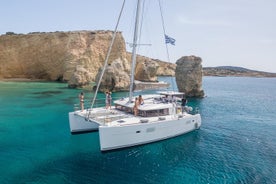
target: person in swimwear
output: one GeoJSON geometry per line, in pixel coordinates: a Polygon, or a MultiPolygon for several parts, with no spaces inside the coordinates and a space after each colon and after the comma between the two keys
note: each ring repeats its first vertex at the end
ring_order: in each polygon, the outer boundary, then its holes
{"type": "Polygon", "coordinates": [[[112,102],[111,92],[108,92],[107,90],[106,95],[106,100],[105,101],[106,105],[106,109],[111,109],[111,100],[112,102]]]}
{"type": "Polygon", "coordinates": [[[135,99],[133,110],[135,116],[139,115],[138,114],[138,108],[140,104],[139,105],[139,101],[137,97],[135,99]]]}
{"type": "Polygon", "coordinates": [[[143,105],[144,104],[144,100],[140,94],[138,98],[139,104],[139,105],[143,105]]]}
{"type": "Polygon", "coordinates": [[[84,109],[84,94],[82,91],[79,95],[80,105],[81,111],[85,110],[84,109]]]}

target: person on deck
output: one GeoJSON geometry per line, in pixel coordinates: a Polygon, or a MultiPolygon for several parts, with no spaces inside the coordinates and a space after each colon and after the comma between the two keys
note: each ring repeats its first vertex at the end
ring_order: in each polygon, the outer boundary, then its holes
{"type": "Polygon", "coordinates": [[[139,105],[143,105],[144,104],[144,100],[140,94],[138,100],[139,101],[139,105]]]}
{"type": "Polygon", "coordinates": [[[134,115],[135,116],[139,115],[138,114],[139,100],[136,96],[133,109],[134,115]]]}
{"type": "Polygon", "coordinates": [[[79,95],[80,105],[81,111],[85,110],[84,109],[84,94],[82,91],[79,95]]]}
{"type": "Polygon", "coordinates": [[[181,101],[181,103],[182,113],[186,112],[186,107],[185,107],[187,103],[187,100],[184,96],[181,101]]]}
{"type": "Polygon", "coordinates": [[[162,97],[162,102],[164,103],[168,103],[169,100],[168,95],[165,95],[165,97],[162,97]]]}
{"type": "Polygon", "coordinates": [[[111,96],[111,92],[108,92],[107,90],[106,95],[106,101],[105,99],[106,105],[106,109],[110,108],[111,110],[111,103],[112,97],[111,96]]]}

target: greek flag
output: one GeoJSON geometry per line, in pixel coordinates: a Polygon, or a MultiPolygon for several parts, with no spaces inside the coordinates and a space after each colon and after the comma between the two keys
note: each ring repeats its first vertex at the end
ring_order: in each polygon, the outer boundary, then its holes
{"type": "Polygon", "coordinates": [[[177,41],[173,38],[172,38],[165,34],[165,42],[166,44],[171,43],[169,44],[175,45],[175,41],[177,41]]]}

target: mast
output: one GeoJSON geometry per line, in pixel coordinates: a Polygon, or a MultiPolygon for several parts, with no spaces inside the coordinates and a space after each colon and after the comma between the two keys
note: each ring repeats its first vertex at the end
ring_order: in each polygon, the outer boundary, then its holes
{"type": "Polygon", "coordinates": [[[136,16],[135,25],[133,41],[132,58],[131,57],[132,62],[131,73],[130,85],[129,94],[129,103],[131,102],[133,95],[133,91],[134,79],[136,63],[136,54],[137,40],[139,24],[140,8],[140,0],[137,1],[136,16]]]}
{"type": "Polygon", "coordinates": [[[102,72],[101,73],[97,86],[93,99],[91,105],[90,109],[86,118],[87,119],[89,119],[90,114],[95,102],[97,95],[101,82],[102,79],[107,66],[107,64],[112,48],[113,45],[115,40],[119,24],[121,17],[125,4],[125,0],[124,0],[122,5],[118,19],[116,24],[115,29],[113,33],[112,38],[110,45],[108,49],[107,56],[106,56],[102,72]]]}

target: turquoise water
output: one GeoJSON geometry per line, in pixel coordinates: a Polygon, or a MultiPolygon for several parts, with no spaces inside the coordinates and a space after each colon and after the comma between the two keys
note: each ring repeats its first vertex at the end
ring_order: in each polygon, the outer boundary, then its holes
{"type": "MultiPolygon", "coordinates": [[[[99,149],[99,143],[98,132],[78,135],[70,135],[68,120],[68,112],[73,110],[73,104],[78,102],[77,96],[80,90],[67,88],[66,84],[30,82],[0,82],[0,183],[107,183],[226,183],[276,183],[276,91],[276,78],[246,78],[224,77],[204,77],[203,86],[207,97],[203,99],[190,99],[188,104],[199,108],[202,116],[202,129],[172,139],[116,151],[101,153],[99,149]]],[[[125,93],[112,93],[113,98],[125,95],[125,93]]],[[[85,91],[86,99],[92,96],[85,91]]],[[[161,80],[170,80],[164,76],[161,80]]]]}

